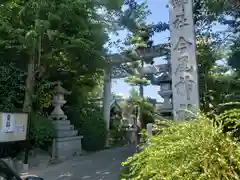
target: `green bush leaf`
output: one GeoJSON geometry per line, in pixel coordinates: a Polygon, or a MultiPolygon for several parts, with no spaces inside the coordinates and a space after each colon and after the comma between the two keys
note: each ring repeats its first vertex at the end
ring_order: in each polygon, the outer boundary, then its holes
{"type": "MultiPolygon", "coordinates": [[[[202,115],[199,115],[196,121],[187,121],[180,123],[176,123],[165,129],[162,133],[152,137],[150,141],[151,145],[145,148],[142,152],[137,154],[130,158],[125,162],[123,164],[125,168],[120,179],[137,180],[146,180],[144,179],[158,180],[162,179],[167,180],[191,180],[195,179],[202,180],[210,179],[217,180],[229,180],[227,179],[235,180],[240,179],[240,147],[238,142],[233,139],[231,133],[223,133],[223,126],[219,124],[213,123],[214,121],[202,115]]],[[[222,116],[221,114],[218,119],[222,116]]]]}

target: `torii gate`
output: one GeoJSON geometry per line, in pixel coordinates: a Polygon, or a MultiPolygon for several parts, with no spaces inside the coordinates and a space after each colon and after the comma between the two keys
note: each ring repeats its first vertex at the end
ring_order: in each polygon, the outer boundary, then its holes
{"type": "MultiPolygon", "coordinates": [[[[196,41],[194,24],[193,19],[193,0],[169,0],[169,8],[171,44],[171,58],[170,62],[171,66],[172,92],[173,99],[172,97],[174,120],[182,120],[186,118],[186,112],[182,109],[188,109],[194,111],[199,110],[199,97],[198,78],[196,58],[196,41]]],[[[124,77],[128,74],[121,68],[122,63],[130,62],[134,61],[128,56],[128,52],[122,52],[124,53],[110,55],[108,58],[109,60],[109,65],[105,70],[103,102],[104,118],[109,130],[110,118],[110,112],[111,90],[111,79],[124,77]]],[[[156,45],[151,48],[146,48],[138,51],[138,55],[143,59],[148,58],[153,58],[163,56],[167,53],[168,49],[168,44],[162,44],[160,45],[156,45]]],[[[159,65],[159,68],[163,68],[164,65],[159,65]]]]}
{"type": "MultiPolygon", "coordinates": [[[[121,78],[125,77],[129,75],[122,66],[125,63],[129,62],[133,62],[133,60],[132,59],[128,57],[128,52],[122,52],[124,53],[110,55],[107,59],[110,59],[108,66],[105,70],[104,84],[103,97],[103,104],[104,118],[108,127],[109,127],[110,119],[110,114],[111,88],[111,83],[112,79],[121,78]]],[[[153,58],[163,56],[169,51],[169,45],[167,44],[158,44],[160,45],[156,45],[151,48],[146,48],[138,51],[138,55],[143,59],[148,58],[153,58]]],[[[165,68],[165,65],[159,65],[158,68],[165,68]]],[[[137,59],[136,60],[136,61],[140,59],[141,58],[137,59]]]]}

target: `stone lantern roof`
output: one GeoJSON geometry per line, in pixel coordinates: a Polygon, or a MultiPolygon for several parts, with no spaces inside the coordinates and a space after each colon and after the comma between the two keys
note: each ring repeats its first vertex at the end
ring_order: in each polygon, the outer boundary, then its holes
{"type": "Polygon", "coordinates": [[[57,94],[66,94],[67,95],[72,94],[70,93],[72,92],[68,91],[61,86],[61,82],[58,82],[58,83],[53,92],[57,94]]]}

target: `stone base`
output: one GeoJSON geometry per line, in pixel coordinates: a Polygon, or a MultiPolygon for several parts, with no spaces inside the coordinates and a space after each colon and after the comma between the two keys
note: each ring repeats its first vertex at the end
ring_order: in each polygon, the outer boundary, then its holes
{"type": "Polygon", "coordinates": [[[59,160],[65,160],[75,155],[78,155],[82,153],[82,148],[81,139],[84,137],[80,136],[73,136],[75,137],[70,137],[56,138],[54,143],[53,148],[55,147],[55,158],[59,160]]]}

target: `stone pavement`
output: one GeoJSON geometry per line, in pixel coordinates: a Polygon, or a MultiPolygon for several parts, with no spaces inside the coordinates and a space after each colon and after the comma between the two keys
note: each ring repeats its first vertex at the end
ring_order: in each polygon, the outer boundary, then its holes
{"type": "Polygon", "coordinates": [[[121,167],[121,163],[125,160],[135,152],[135,147],[131,146],[125,146],[127,147],[122,147],[114,149],[110,149],[94,153],[84,156],[77,156],[70,160],[64,162],[60,164],[51,166],[46,169],[39,170],[28,172],[30,174],[34,174],[41,177],[45,180],[118,180],[119,175],[121,167]]]}

